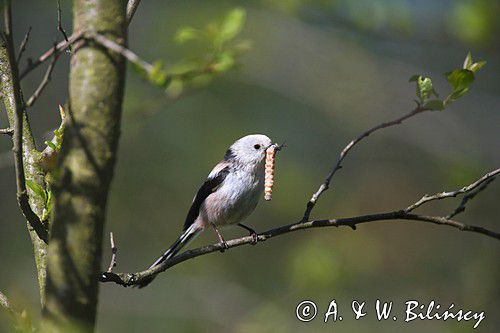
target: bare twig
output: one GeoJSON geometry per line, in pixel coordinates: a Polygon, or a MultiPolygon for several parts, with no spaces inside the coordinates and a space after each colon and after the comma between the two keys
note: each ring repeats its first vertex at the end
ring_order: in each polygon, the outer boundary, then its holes
{"type": "Polygon", "coordinates": [[[376,131],[389,127],[400,124],[404,121],[416,115],[429,110],[417,104],[417,107],[413,110],[407,114],[394,120],[377,125],[362,133],[357,137],[348,143],[339,155],[338,159],[336,163],[333,168],[327,176],[325,180],[320,186],[317,191],[313,194],[311,198],[307,204],[306,209],[304,213],[302,221],[306,221],[309,220],[312,211],[317,201],[320,197],[329,187],[331,181],[336,172],[342,168],[341,164],[347,155],[353,147],[365,138],[376,131]]]}
{"type": "Polygon", "coordinates": [[[445,217],[448,219],[450,219],[463,212],[464,212],[468,201],[472,200],[475,196],[487,188],[495,179],[493,176],[492,178],[488,178],[479,188],[470,192],[466,195],[465,195],[460,204],[452,213],[445,217]]]}
{"type": "Polygon", "coordinates": [[[113,234],[113,232],[110,232],[110,242],[112,254],[109,266],[107,271],[108,273],[112,272],[113,268],[116,267],[117,262],[116,261],[117,253],[118,249],[115,245],[113,234]]]}
{"type": "Polygon", "coordinates": [[[30,33],[32,29],[31,25],[21,43],[19,49],[19,51],[16,62],[19,63],[26,48],[28,40],[29,40],[30,33]]]}
{"type": "MultiPolygon", "coordinates": [[[[28,100],[25,105],[27,106],[25,107],[31,107],[35,102],[41,94],[50,81],[51,79],[51,75],[55,67],[55,65],[60,55],[60,53],[54,52],[53,54],[53,58],[46,71],[44,77],[43,77],[41,82],[33,94],[28,100]]],[[[55,43],[54,47],[54,51],[55,50],[57,46],[55,43]]]]}
{"type": "Polygon", "coordinates": [[[437,193],[433,195],[424,195],[420,200],[409,206],[405,210],[405,212],[410,212],[414,210],[420,206],[430,201],[439,200],[446,198],[452,197],[456,197],[457,195],[467,193],[475,189],[485,182],[492,178],[496,175],[500,173],[500,168],[488,173],[473,183],[458,190],[447,192],[443,192],[437,193]]]}
{"type": "MultiPolygon", "coordinates": [[[[64,39],[68,44],[69,42],[68,37],[63,27],[62,26],[62,16],[61,11],[60,0],[58,0],[57,3],[57,19],[58,23],[57,27],[58,31],[60,31],[64,38],[64,39]]],[[[71,45],[69,45],[68,48],[69,51],[71,51],[71,45]]]]}
{"type": "Polygon", "coordinates": [[[140,67],[148,73],[152,73],[154,66],[151,64],[145,61],[132,51],[129,49],[119,44],[114,41],[109,39],[103,35],[96,32],[86,32],[84,35],[85,38],[93,40],[102,46],[112,51],[119,53],[129,61],[140,67]]]}
{"type": "MultiPolygon", "coordinates": [[[[82,31],[74,33],[68,37],[66,33],[62,27],[61,21],[61,13],[60,4],[58,0],[58,30],[62,33],[64,37],[64,41],[58,42],[56,49],[52,48],[48,50],[37,59],[34,61],[29,63],[27,67],[21,71],[20,75],[20,79],[22,79],[29,73],[51,57],[54,52],[61,52],[67,49],[71,49],[71,45],[82,38],[83,34],[82,31]]],[[[129,25],[140,3],[140,0],[129,0],[127,7],[127,17],[128,23],[129,25]]]]}
{"type": "Polygon", "coordinates": [[[1,292],[0,293],[0,305],[5,308],[8,312],[12,312],[13,310],[7,297],[1,292]]]}
{"type": "Polygon", "coordinates": [[[63,41],[59,42],[55,48],[53,47],[48,50],[38,58],[34,61],[29,63],[25,69],[21,71],[19,78],[22,79],[28,74],[50,58],[55,52],[59,53],[65,50],[69,47],[74,43],[82,38],[83,34],[82,32],[77,32],[79,33],[75,33],[68,37],[68,41],[63,41]]]}
{"type": "MultiPolygon", "coordinates": [[[[64,41],[59,43],[55,46],[46,52],[35,61],[31,63],[24,69],[20,75],[21,79],[44,62],[55,53],[59,53],[67,48],[71,45],[83,39],[85,39],[93,41],[107,49],[120,54],[130,62],[141,68],[143,70],[149,75],[153,74],[154,70],[154,66],[150,63],[144,60],[131,50],[123,46],[101,34],[91,31],[87,31],[85,32],[79,32],[72,35],[68,38],[68,42],[64,41]]],[[[175,78],[182,79],[189,78],[198,75],[213,72],[212,64],[210,64],[199,70],[195,70],[184,73],[172,74],[166,80],[175,78]]]]}
{"type": "MultiPolygon", "coordinates": [[[[269,230],[265,232],[258,234],[258,243],[274,237],[296,231],[322,227],[332,227],[347,226],[352,227],[362,223],[392,220],[410,220],[449,226],[465,231],[480,233],[500,240],[500,234],[478,226],[467,225],[457,221],[447,219],[442,217],[421,215],[406,213],[403,211],[393,211],[393,212],[365,215],[347,218],[323,220],[317,220],[292,224],[269,230]]],[[[133,273],[114,273],[106,272],[101,275],[100,282],[114,282],[123,286],[129,286],[139,284],[143,281],[164,271],[173,266],[190,259],[203,255],[222,250],[225,247],[220,243],[214,244],[186,251],[150,269],[133,273]]],[[[252,236],[248,236],[226,241],[228,249],[248,244],[252,244],[254,240],[252,236]]]]}
{"type": "Polygon", "coordinates": [[[141,1],[142,0],[129,0],[127,4],[127,24],[130,24],[131,21],[141,1]]]}
{"type": "MultiPolygon", "coordinates": [[[[446,217],[415,214],[404,209],[382,213],[357,216],[346,218],[317,220],[294,223],[269,230],[262,233],[258,234],[258,241],[261,242],[274,237],[296,231],[322,227],[332,227],[347,226],[355,230],[357,225],[370,222],[393,220],[402,220],[422,222],[448,226],[463,231],[473,232],[477,233],[500,240],[500,233],[495,232],[479,226],[469,225],[446,217]]],[[[132,273],[120,273],[104,272],[100,277],[101,282],[114,282],[123,286],[129,286],[138,284],[184,261],[203,255],[222,250],[224,244],[218,243],[186,251],[152,268],[143,271],[132,273]]],[[[254,240],[252,236],[247,236],[226,241],[228,248],[236,247],[248,244],[254,244],[254,240]]],[[[483,177],[465,188],[476,188],[475,184],[479,182],[484,182],[483,177]]],[[[432,200],[427,200],[419,205],[421,205],[432,200]]],[[[490,175],[497,170],[487,174],[486,176],[490,175]]],[[[448,198],[453,196],[445,196],[448,198]]]]}
{"type": "Polygon", "coordinates": [[[14,328],[16,332],[33,332],[34,330],[33,326],[30,319],[27,315],[25,311],[19,311],[14,308],[11,304],[6,296],[0,291],[0,306],[4,308],[8,313],[12,319],[14,328]]]}
{"type": "Polygon", "coordinates": [[[14,131],[12,128],[7,128],[3,129],[0,129],[0,134],[5,134],[11,136],[13,135],[14,131]]]}
{"type": "Polygon", "coordinates": [[[5,37],[6,49],[8,57],[10,76],[12,80],[13,91],[12,95],[13,99],[14,115],[15,113],[13,128],[13,149],[15,157],[15,166],[17,195],[18,203],[29,224],[35,231],[40,239],[47,243],[48,232],[47,229],[40,219],[33,211],[29,203],[29,198],[27,192],[23,161],[23,147],[22,143],[23,137],[23,125],[24,111],[18,69],[14,52],[12,29],[12,21],[10,1],[7,1],[4,8],[5,30],[5,37]]]}

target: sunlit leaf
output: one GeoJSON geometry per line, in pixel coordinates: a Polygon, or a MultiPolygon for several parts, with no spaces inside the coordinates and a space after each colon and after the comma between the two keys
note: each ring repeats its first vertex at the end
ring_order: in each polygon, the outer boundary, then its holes
{"type": "Polygon", "coordinates": [[[469,88],[470,84],[474,81],[474,74],[475,73],[470,70],[466,69],[458,69],[451,72],[445,74],[448,81],[452,86],[454,91],[461,90],[468,88],[469,88]]]}
{"type": "Polygon", "coordinates": [[[216,63],[213,66],[214,71],[218,72],[222,72],[226,71],[231,68],[234,64],[235,62],[234,57],[231,52],[227,51],[222,53],[218,56],[216,63]]]}
{"type": "Polygon", "coordinates": [[[36,195],[42,198],[45,203],[47,199],[45,190],[43,187],[36,183],[31,180],[27,179],[26,180],[26,186],[32,190],[36,195]]]}
{"type": "Polygon", "coordinates": [[[51,148],[55,151],[58,151],[58,148],[53,142],[49,141],[45,141],[45,144],[51,148]]]}
{"type": "Polygon", "coordinates": [[[464,61],[463,65],[463,69],[470,69],[473,63],[471,52],[469,51],[464,61]]]}
{"type": "Polygon", "coordinates": [[[151,82],[155,85],[160,87],[164,87],[167,85],[169,78],[168,74],[167,74],[163,68],[163,62],[160,60],[158,60],[153,63],[153,68],[149,73],[148,77],[150,81],[151,82]]]}
{"type": "Polygon", "coordinates": [[[202,34],[203,33],[199,30],[191,27],[184,27],[179,29],[176,33],[174,38],[176,42],[177,42],[181,44],[191,40],[198,39],[202,34]]]}
{"type": "Polygon", "coordinates": [[[220,30],[218,34],[217,39],[218,43],[221,44],[234,38],[241,30],[243,26],[245,19],[245,15],[246,15],[244,10],[240,8],[237,8],[230,11],[223,21],[220,27],[220,30]]]}
{"type": "Polygon", "coordinates": [[[483,67],[486,63],[486,61],[479,61],[479,62],[472,64],[469,69],[473,72],[475,73],[476,72],[483,67]]]}
{"type": "Polygon", "coordinates": [[[180,79],[172,79],[170,83],[165,90],[165,91],[170,97],[175,98],[179,97],[182,93],[184,88],[184,82],[180,79]]]}
{"type": "Polygon", "coordinates": [[[172,75],[179,75],[184,73],[191,72],[199,70],[202,66],[201,62],[195,61],[183,61],[181,62],[170,67],[169,66],[168,72],[172,75]]]}
{"type": "Polygon", "coordinates": [[[422,102],[428,99],[432,93],[436,93],[435,92],[433,88],[432,82],[430,78],[419,76],[417,79],[417,95],[422,102]]]}

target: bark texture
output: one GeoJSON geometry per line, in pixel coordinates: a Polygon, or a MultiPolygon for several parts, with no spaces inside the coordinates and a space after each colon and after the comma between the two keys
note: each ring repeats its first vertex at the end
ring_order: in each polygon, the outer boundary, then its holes
{"type": "MultiPolygon", "coordinates": [[[[65,332],[69,331],[86,332],[92,331],[95,325],[102,246],[102,239],[108,193],[115,163],[119,134],[125,75],[125,63],[121,56],[97,45],[91,41],[85,41],[74,46],[71,62],[70,77],[70,97],[63,142],[54,179],[53,190],[55,201],[50,227],[46,305],[43,312],[43,329],[52,332],[65,332]]],[[[122,45],[126,45],[126,0],[75,0],[73,10],[75,32],[84,31],[95,31],[122,45]]]]}

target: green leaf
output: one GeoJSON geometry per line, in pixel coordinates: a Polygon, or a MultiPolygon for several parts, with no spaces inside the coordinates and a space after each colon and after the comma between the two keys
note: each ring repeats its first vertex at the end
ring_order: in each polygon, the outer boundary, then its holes
{"type": "Polygon", "coordinates": [[[469,69],[469,71],[473,63],[471,52],[469,51],[464,61],[463,65],[463,69],[469,69]]]}
{"type": "Polygon", "coordinates": [[[164,87],[168,85],[169,78],[168,74],[164,71],[163,66],[163,62],[160,60],[158,60],[153,63],[153,67],[148,76],[150,82],[157,86],[162,87],[164,87]]]}
{"type": "Polygon", "coordinates": [[[476,63],[473,62],[472,56],[470,52],[469,52],[466,57],[464,61],[463,68],[469,70],[473,72],[476,72],[483,67],[486,63],[486,61],[480,61],[476,63]]]}
{"type": "Polygon", "coordinates": [[[133,71],[134,71],[143,78],[147,79],[149,78],[149,74],[148,73],[144,68],[133,62],[129,62],[130,65],[133,71]]]}
{"type": "Polygon", "coordinates": [[[46,212],[47,210],[47,214],[50,214],[51,210],[52,211],[54,203],[52,192],[53,191],[47,191],[47,200],[45,206],[46,212]]]}
{"type": "Polygon", "coordinates": [[[459,89],[452,92],[449,97],[452,100],[450,101],[454,101],[466,94],[468,92],[469,88],[462,88],[464,89],[459,89]]]}
{"type": "Polygon", "coordinates": [[[222,53],[218,56],[216,61],[213,66],[213,70],[217,72],[223,72],[228,70],[233,66],[235,62],[234,57],[232,53],[228,51],[222,53]]]}
{"type": "Polygon", "coordinates": [[[45,203],[47,199],[45,189],[41,186],[31,180],[27,179],[26,178],[26,183],[27,187],[31,189],[35,194],[44,199],[43,200],[45,203]]]}
{"type": "Polygon", "coordinates": [[[431,79],[426,77],[419,76],[417,79],[417,96],[421,100],[419,101],[424,102],[429,98],[431,94],[435,93],[432,83],[431,79]]]}
{"type": "Polygon", "coordinates": [[[191,79],[190,84],[191,85],[194,87],[198,87],[199,88],[208,85],[212,80],[214,76],[215,75],[210,74],[203,74],[195,76],[191,79]]]}
{"type": "Polygon", "coordinates": [[[451,72],[445,74],[448,81],[452,86],[454,91],[462,90],[464,89],[468,89],[470,85],[474,80],[474,74],[475,73],[470,70],[466,69],[458,69],[451,72]]]}
{"type": "Polygon", "coordinates": [[[53,142],[49,141],[45,141],[45,144],[51,148],[55,151],[58,151],[58,148],[53,142]]]}
{"type": "Polygon", "coordinates": [[[479,61],[479,62],[472,64],[469,69],[473,72],[475,73],[476,72],[484,66],[487,62],[485,61],[479,61]]]}
{"type": "Polygon", "coordinates": [[[201,69],[202,68],[202,64],[200,62],[196,61],[182,61],[168,68],[168,73],[171,75],[176,76],[191,72],[193,72],[201,69]]]}
{"type": "Polygon", "coordinates": [[[183,27],[178,30],[175,35],[174,39],[177,43],[181,44],[186,42],[192,40],[200,38],[201,34],[202,34],[200,30],[194,28],[187,26],[189,27],[183,27]]]}
{"type": "Polygon", "coordinates": [[[435,111],[441,111],[445,109],[445,106],[442,100],[436,99],[432,100],[430,100],[426,102],[423,106],[425,108],[435,111]]]}
{"type": "Polygon", "coordinates": [[[221,25],[218,37],[218,43],[221,44],[234,38],[241,30],[243,26],[245,19],[246,14],[244,10],[240,8],[237,8],[230,11],[223,21],[221,25]]]}
{"type": "Polygon", "coordinates": [[[175,98],[179,97],[182,93],[184,89],[184,82],[180,79],[175,79],[171,80],[169,85],[166,87],[165,91],[171,98],[175,98]]]}

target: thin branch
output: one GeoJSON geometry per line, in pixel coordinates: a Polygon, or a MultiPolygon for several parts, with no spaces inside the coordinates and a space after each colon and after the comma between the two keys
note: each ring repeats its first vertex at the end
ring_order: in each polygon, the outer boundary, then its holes
{"type": "Polygon", "coordinates": [[[11,313],[15,310],[13,310],[9,301],[7,297],[1,292],[0,293],[0,306],[4,307],[9,313],[11,313]]]}
{"type": "Polygon", "coordinates": [[[132,51],[131,50],[100,34],[96,32],[86,32],[84,35],[85,38],[93,40],[102,46],[112,51],[119,53],[129,61],[140,67],[148,73],[152,73],[154,66],[151,64],[145,61],[132,51]]]}
{"type": "MultiPolygon", "coordinates": [[[[463,231],[473,232],[477,233],[500,240],[500,233],[478,226],[466,224],[446,217],[415,214],[404,209],[389,212],[357,216],[345,218],[317,220],[295,223],[268,230],[262,233],[258,234],[258,243],[274,237],[292,232],[314,228],[347,226],[355,230],[357,225],[370,222],[393,220],[402,220],[422,222],[448,226],[463,231]]],[[[136,285],[184,261],[203,255],[222,250],[225,247],[220,243],[218,243],[186,251],[152,268],[143,271],[132,273],[121,273],[103,272],[100,279],[101,282],[114,282],[123,286],[127,286],[136,285]]],[[[248,244],[254,244],[254,240],[252,236],[247,236],[227,241],[227,247],[232,248],[248,244]]],[[[498,173],[498,169],[487,174],[477,181],[468,186],[464,187],[472,189],[477,187],[475,184],[484,182],[483,178],[489,175],[498,173]]],[[[421,205],[432,200],[427,200],[419,205],[421,205]]],[[[442,198],[448,198],[453,196],[446,196],[442,198]]]]}
{"type": "Polygon", "coordinates": [[[492,171],[486,174],[482,177],[473,183],[458,190],[447,192],[443,192],[437,193],[433,195],[424,195],[420,200],[409,206],[405,210],[405,212],[410,212],[414,210],[420,206],[428,202],[436,200],[440,200],[446,198],[452,197],[456,197],[457,195],[467,193],[475,189],[485,182],[491,179],[496,175],[500,173],[500,168],[492,171]]]}
{"type": "MultiPolygon", "coordinates": [[[[385,213],[365,215],[347,218],[323,220],[317,220],[292,224],[269,230],[265,232],[258,234],[258,242],[262,242],[274,237],[292,232],[314,228],[347,226],[352,228],[359,224],[370,222],[393,220],[409,220],[442,225],[447,225],[465,231],[480,233],[500,240],[500,234],[478,226],[467,225],[460,222],[442,217],[413,214],[402,211],[394,211],[385,213]]],[[[133,273],[115,273],[105,272],[101,274],[100,282],[114,282],[123,286],[127,286],[136,285],[170,268],[187,260],[203,255],[219,251],[225,247],[220,243],[214,244],[186,251],[150,269],[133,273]]],[[[254,243],[253,236],[247,236],[226,241],[228,249],[254,243]]]]}
{"type": "MultiPolygon", "coordinates": [[[[69,43],[68,37],[63,27],[62,26],[62,16],[61,11],[60,0],[58,0],[57,3],[57,20],[58,22],[57,27],[58,31],[60,31],[63,36],[65,41],[68,43],[69,43]]],[[[68,48],[70,52],[71,50],[71,46],[69,44],[68,48]]]]}
{"type": "Polygon", "coordinates": [[[472,200],[475,196],[487,188],[495,179],[494,177],[488,179],[478,188],[477,189],[470,192],[466,195],[465,195],[460,204],[452,213],[445,217],[448,219],[450,219],[463,212],[464,212],[468,201],[472,200]]]}
{"type": "Polygon", "coordinates": [[[341,164],[347,155],[353,147],[365,138],[376,131],[389,127],[401,124],[404,121],[416,115],[429,110],[419,105],[416,108],[407,114],[394,120],[377,125],[362,133],[357,137],[348,143],[339,155],[338,159],[336,163],[333,168],[327,176],[325,180],[320,186],[317,191],[313,194],[311,198],[307,204],[306,209],[304,213],[302,221],[308,221],[311,213],[321,195],[329,188],[331,181],[336,172],[342,168],[341,164]]]}
{"type": "MultiPolygon", "coordinates": [[[[25,105],[27,106],[25,107],[31,107],[35,102],[41,94],[50,81],[51,79],[51,75],[55,67],[55,65],[60,55],[60,53],[54,52],[53,54],[53,58],[46,71],[44,77],[43,77],[41,82],[33,94],[28,100],[25,105]]],[[[57,46],[55,43],[54,47],[54,51],[55,50],[57,46]]]]}
{"type": "Polygon", "coordinates": [[[4,308],[8,313],[12,319],[14,328],[16,332],[33,332],[34,330],[33,326],[30,319],[24,311],[20,312],[13,307],[6,296],[0,291],[0,306],[4,308]]]}
{"type": "Polygon", "coordinates": [[[5,134],[11,136],[13,135],[14,131],[12,128],[7,128],[3,129],[0,129],[0,134],[5,134]]]}
{"type": "Polygon", "coordinates": [[[118,248],[115,245],[113,234],[113,232],[110,232],[110,242],[112,254],[109,266],[107,271],[108,273],[112,272],[113,268],[116,267],[117,263],[116,260],[118,248]]]}
{"type": "Polygon", "coordinates": [[[19,49],[19,53],[17,57],[17,63],[19,63],[26,48],[28,40],[29,40],[30,33],[32,29],[32,27],[30,26],[25,36],[20,45],[19,49]]]}
{"type": "Polygon", "coordinates": [[[59,53],[67,49],[74,43],[82,38],[83,34],[82,32],[77,32],[79,33],[75,33],[68,37],[68,41],[63,41],[59,42],[55,48],[53,47],[48,50],[38,58],[34,61],[29,63],[25,69],[21,71],[19,78],[22,79],[28,74],[50,58],[55,52],[59,53]]]}
{"type": "Polygon", "coordinates": [[[129,25],[141,1],[142,0],[129,0],[127,4],[127,11],[126,15],[127,19],[127,24],[129,25]]]}
{"type": "Polygon", "coordinates": [[[40,239],[47,243],[48,233],[47,229],[40,219],[33,211],[29,203],[29,198],[27,192],[23,161],[23,126],[24,112],[18,69],[14,51],[12,31],[12,21],[10,1],[7,1],[4,8],[5,30],[5,39],[7,56],[8,56],[10,76],[12,80],[14,112],[13,135],[13,149],[15,157],[15,167],[17,195],[18,203],[25,217],[30,225],[35,231],[40,239]]]}
{"type": "MultiPolygon", "coordinates": [[[[58,30],[64,35],[64,40],[58,43],[56,49],[52,48],[48,50],[37,59],[29,63],[26,68],[22,70],[19,76],[21,80],[28,74],[33,70],[39,66],[50,58],[54,52],[58,53],[71,48],[71,45],[81,39],[83,35],[82,31],[74,33],[68,37],[63,28],[61,22],[61,13],[59,1],[58,2],[58,30]]],[[[129,0],[127,7],[127,17],[128,23],[129,25],[140,3],[140,0],[129,0]]]]}

